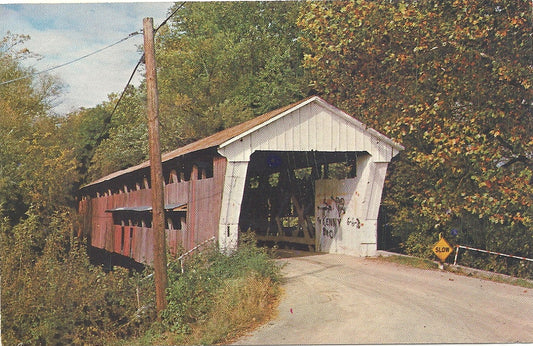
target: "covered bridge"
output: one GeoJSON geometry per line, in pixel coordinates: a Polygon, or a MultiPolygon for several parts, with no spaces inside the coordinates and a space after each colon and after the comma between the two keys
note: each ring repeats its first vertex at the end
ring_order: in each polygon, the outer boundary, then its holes
{"type": "MultiPolygon", "coordinates": [[[[162,155],[164,180],[167,242],[171,253],[175,253],[180,246],[187,250],[202,242],[214,237],[222,250],[236,247],[240,231],[254,231],[259,241],[270,244],[281,243],[304,247],[314,251],[341,253],[362,256],[374,255],[377,248],[377,220],[383,185],[388,163],[403,147],[318,97],[314,96],[262,115],[246,122],[162,155]]],[[[153,243],[149,161],[138,165],[116,172],[83,186],[80,191],[79,211],[82,216],[82,227],[92,246],[132,258],[137,262],[150,264],[153,259],[153,243]]]]}

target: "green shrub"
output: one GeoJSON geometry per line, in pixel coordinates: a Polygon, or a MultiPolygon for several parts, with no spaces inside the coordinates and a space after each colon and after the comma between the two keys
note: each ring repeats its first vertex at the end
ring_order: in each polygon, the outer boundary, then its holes
{"type": "Polygon", "coordinates": [[[168,308],[161,313],[162,322],[159,331],[170,331],[174,336],[171,342],[186,343],[214,343],[219,342],[238,330],[267,316],[268,308],[278,293],[277,289],[280,278],[280,269],[264,249],[256,247],[255,240],[244,234],[238,249],[230,255],[222,254],[215,245],[188,258],[184,265],[184,270],[182,274],[180,263],[172,262],[169,267],[168,308]]]}
{"type": "Polygon", "coordinates": [[[1,228],[2,264],[2,335],[5,345],[24,344],[105,344],[108,340],[142,333],[147,321],[150,317],[138,313],[138,303],[136,295],[137,281],[127,270],[120,269],[107,273],[89,263],[85,248],[73,235],[70,214],[68,210],[59,211],[48,219],[40,217],[30,209],[26,219],[12,227],[4,221],[1,228]]]}
{"type": "Polygon", "coordinates": [[[438,240],[438,234],[434,234],[424,231],[413,231],[408,237],[405,242],[402,243],[401,246],[405,253],[412,256],[429,259],[435,259],[435,256],[432,251],[433,246],[438,240]]]}

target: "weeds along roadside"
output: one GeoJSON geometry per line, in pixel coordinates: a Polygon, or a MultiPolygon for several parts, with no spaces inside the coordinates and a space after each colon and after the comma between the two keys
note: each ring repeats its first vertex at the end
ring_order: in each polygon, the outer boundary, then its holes
{"type": "Polygon", "coordinates": [[[221,342],[266,319],[275,308],[276,297],[279,293],[280,270],[264,249],[256,248],[254,240],[243,240],[239,249],[230,256],[223,255],[214,247],[188,258],[183,275],[178,261],[170,264],[169,308],[160,322],[156,322],[153,292],[153,280],[143,279],[147,273],[140,274],[118,267],[109,272],[90,263],[84,243],[74,236],[72,210],[62,209],[45,218],[31,209],[20,223],[13,225],[4,219],[0,220],[0,264],[2,276],[2,340],[5,345],[60,344],[103,344],[108,345],[210,343],[221,342]]]}
{"type": "MultiPolygon", "coordinates": [[[[471,277],[518,286],[526,288],[533,288],[533,281],[525,278],[515,277],[504,274],[462,266],[448,265],[444,265],[444,270],[456,274],[471,277]]],[[[437,262],[423,258],[405,255],[388,255],[386,256],[379,256],[372,258],[367,258],[370,260],[374,260],[381,261],[403,265],[421,269],[432,270],[438,270],[439,266],[437,262]]]]}
{"type": "Polygon", "coordinates": [[[251,328],[268,320],[275,310],[280,293],[281,268],[264,248],[258,248],[253,234],[243,234],[238,249],[230,255],[222,254],[215,244],[205,248],[200,252],[192,254],[183,264],[183,273],[180,261],[171,261],[169,265],[169,287],[167,292],[168,306],[161,314],[161,321],[153,324],[149,331],[142,340],[137,340],[141,344],[210,344],[221,343],[231,339],[251,328]]]}

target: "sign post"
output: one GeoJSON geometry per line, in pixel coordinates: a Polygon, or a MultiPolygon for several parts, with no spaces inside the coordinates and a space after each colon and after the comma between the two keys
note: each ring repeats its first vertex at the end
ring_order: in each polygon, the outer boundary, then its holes
{"type": "Polygon", "coordinates": [[[444,263],[447,257],[453,252],[453,247],[441,236],[443,235],[439,235],[440,238],[438,242],[434,245],[432,249],[436,256],[440,259],[441,263],[439,267],[440,269],[444,269],[444,263]]]}

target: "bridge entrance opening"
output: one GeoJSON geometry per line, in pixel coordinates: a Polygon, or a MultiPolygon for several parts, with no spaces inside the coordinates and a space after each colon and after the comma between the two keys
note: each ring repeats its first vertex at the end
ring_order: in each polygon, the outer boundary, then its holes
{"type": "Polygon", "coordinates": [[[321,234],[317,231],[316,216],[321,214],[316,202],[316,181],[329,180],[338,180],[354,178],[357,174],[357,159],[369,154],[365,152],[325,152],[311,151],[301,152],[257,151],[250,157],[240,215],[239,228],[241,232],[254,232],[259,245],[276,246],[281,248],[311,251],[320,251],[321,234]]]}

